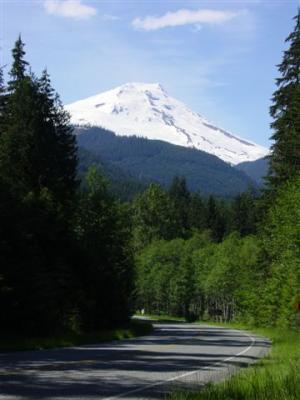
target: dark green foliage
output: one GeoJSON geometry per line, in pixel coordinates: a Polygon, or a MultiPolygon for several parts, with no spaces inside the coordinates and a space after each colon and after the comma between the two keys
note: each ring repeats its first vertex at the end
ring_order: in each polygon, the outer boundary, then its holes
{"type": "Polygon", "coordinates": [[[225,212],[224,208],[221,203],[216,200],[213,196],[210,196],[208,200],[207,209],[207,228],[211,230],[213,239],[216,241],[221,241],[224,236],[226,232],[226,227],[225,212]]]}
{"type": "Polygon", "coordinates": [[[155,140],[148,140],[143,138],[118,136],[110,132],[100,128],[76,128],[78,145],[90,151],[99,156],[102,160],[120,168],[127,173],[141,181],[159,183],[165,187],[169,187],[175,175],[176,176],[182,176],[186,178],[187,187],[193,192],[201,191],[204,195],[213,194],[224,197],[232,197],[239,193],[247,190],[249,186],[256,185],[253,181],[242,172],[233,167],[216,157],[207,153],[195,149],[172,145],[166,142],[155,140]]]}
{"type": "Polygon", "coordinates": [[[4,91],[4,82],[3,73],[3,69],[4,68],[0,67],[0,90],[1,96],[4,91]]]}
{"type": "Polygon", "coordinates": [[[77,187],[76,176],[76,170],[77,162],[75,140],[70,127],[68,114],[63,110],[60,100],[51,87],[49,77],[45,71],[40,81],[30,76],[22,76],[22,80],[17,83],[14,90],[9,96],[7,108],[3,121],[3,133],[0,139],[0,173],[5,181],[13,187],[19,195],[25,195],[29,192],[37,193],[45,187],[54,195],[55,199],[65,204],[71,201],[77,187]]]}
{"type": "Polygon", "coordinates": [[[158,184],[152,184],[141,194],[135,200],[132,207],[134,231],[134,242],[137,248],[142,248],[153,241],[162,239],[167,240],[178,238],[187,238],[192,236],[196,232],[201,232],[209,230],[214,241],[219,242],[228,234],[233,231],[237,231],[243,236],[255,232],[256,226],[257,202],[252,192],[247,192],[238,196],[230,202],[221,200],[211,196],[209,198],[201,197],[199,193],[195,194],[190,193],[186,186],[184,178],[175,177],[171,186],[167,191],[158,184]]]}
{"type": "Polygon", "coordinates": [[[0,65],[0,136],[3,129],[2,126],[3,122],[3,118],[4,114],[5,106],[7,98],[3,75],[3,69],[0,65]]]}
{"type": "Polygon", "coordinates": [[[1,186],[0,211],[1,229],[0,233],[1,283],[0,295],[1,309],[0,318],[3,329],[15,330],[21,333],[27,332],[45,334],[53,333],[69,324],[69,316],[74,302],[75,288],[73,269],[76,265],[76,252],[71,251],[72,241],[70,230],[60,208],[48,190],[44,189],[38,194],[29,194],[21,200],[12,193],[7,185],[2,182],[1,186]]]}
{"type": "Polygon", "coordinates": [[[232,210],[233,226],[232,225],[233,230],[239,232],[241,236],[245,236],[250,234],[254,234],[256,232],[257,216],[257,208],[255,202],[255,198],[252,191],[248,191],[241,194],[236,197],[233,202],[232,206],[232,210]]]}
{"type": "Polygon", "coordinates": [[[125,209],[112,198],[108,191],[106,182],[95,167],[91,167],[87,176],[88,192],[82,195],[80,202],[76,220],[76,226],[77,238],[84,255],[83,266],[80,276],[83,290],[83,296],[80,308],[81,320],[84,329],[91,330],[112,326],[118,323],[127,321],[132,306],[130,295],[132,291],[133,263],[129,244],[130,238],[130,227],[127,223],[128,219],[128,214],[125,209]]]}
{"type": "Polygon", "coordinates": [[[103,161],[100,157],[87,150],[82,147],[78,148],[78,156],[79,160],[78,171],[84,191],[86,187],[85,176],[90,166],[96,166],[99,171],[103,174],[110,184],[108,190],[116,197],[123,201],[130,201],[138,194],[142,192],[147,188],[147,184],[145,182],[133,177],[119,168],[108,162],[103,161]]]}
{"type": "Polygon", "coordinates": [[[190,226],[189,216],[190,198],[190,193],[187,187],[185,178],[174,177],[171,185],[169,189],[169,196],[172,204],[174,208],[173,219],[174,223],[176,227],[176,237],[185,237],[188,233],[190,226]]]}
{"type": "Polygon", "coordinates": [[[273,104],[270,110],[271,115],[273,119],[272,127],[274,132],[272,138],[274,142],[272,146],[272,152],[269,159],[270,165],[268,180],[270,190],[275,190],[283,183],[296,175],[300,168],[300,71],[300,8],[295,19],[296,23],[294,31],[288,37],[285,41],[289,44],[289,48],[284,52],[283,60],[278,67],[281,77],[277,79],[277,89],[273,95],[273,104]]]}
{"type": "Polygon", "coordinates": [[[26,71],[27,63],[24,59],[24,45],[19,37],[13,51],[13,65],[10,73],[12,80],[9,86],[9,91],[3,112],[0,141],[1,223],[1,302],[7,305],[0,317],[3,329],[12,330],[17,329],[21,332],[38,332],[42,334],[55,332],[59,329],[70,327],[76,288],[76,279],[74,269],[76,265],[76,251],[72,249],[74,242],[71,229],[70,204],[74,198],[76,186],[76,150],[68,119],[50,85],[49,78],[45,73],[39,81],[26,71]]]}
{"type": "Polygon", "coordinates": [[[9,83],[9,91],[12,91],[16,90],[17,86],[27,77],[27,68],[29,64],[26,60],[24,60],[25,53],[24,48],[25,44],[22,42],[21,35],[19,35],[19,36],[12,51],[12,55],[13,59],[12,67],[10,73],[11,80],[9,83]]]}
{"type": "Polygon", "coordinates": [[[136,248],[142,248],[150,243],[154,240],[164,239],[168,240],[176,237],[178,225],[176,220],[174,219],[175,211],[174,205],[165,190],[159,184],[151,184],[146,191],[137,197],[133,205],[133,212],[134,241],[136,248]]]}
{"type": "Polygon", "coordinates": [[[40,80],[27,72],[27,64],[24,60],[24,45],[19,37],[13,52],[14,57],[8,94],[5,100],[5,107],[1,109],[0,163],[0,322],[2,331],[22,335],[51,335],[116,325],[127,321],[130,313],[130,300],[133,287],[132,259],[129,235],[128,213],[107,192],[105,185],[94,169],[88,174],[86,190],[78,196],[77,167],[77,148],[69,121],[69,116],[64,110],[57,94],[52,89],[48,72],[44,71],[40,80]]]}
{"type": "Polygon", "coordinates": [[[36,149],[39,153],[38,158],[43,159],[44,165],[39,162],[42,172],[38,179],[41,185],[45,182],[47,187],[50,188],[61,201],[65,201],[73,198],[77,185],[76,177],[77,171],[77,152],[76,141],[69,120],[69,115],[64,109],[59,97],[51,86],[50,78],[46,70],[45,70],[38,82],[38,86],[39,90],[42,113],[41,117],[42,121],[40,144],[40,148],[36,149]],[[51,171],[45,174],[44,170],[51,171]]]}
{"type": "Polygon", "coordinates": [[[199,193],[192,193],[190,196],[190,201],[188,211],[188,219],[190,228],[193,229],[201,231],[207,229],[207,208],[206,204],[205,199],[202,198],[199,193]]]}
{"type": "Polygon", "coordinates": [[[20,193],[26,194],[26,187],[32,187],[32,178],[30,173],[28,156],[32,146],[27,140],[28,137],[32,136],[35,120],[32,118],[35,111],[32,107],[36,105],[37,95],[37,91],[32,81],[28,78],[18,85],[17,91],[10,95],[7,110],[4,117],[3,130],[0,140],[0,163],[1,167],[0,172],[4,180],[12,186],[20,193]]]}

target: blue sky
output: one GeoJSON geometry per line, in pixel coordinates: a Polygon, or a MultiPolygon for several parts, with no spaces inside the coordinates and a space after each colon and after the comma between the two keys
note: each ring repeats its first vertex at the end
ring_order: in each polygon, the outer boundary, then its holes
{"type": "Polygon", "coordinates": [[[270,118],[268,114],[271,95],[275,88],[274,80],[278,75],[275,65],[280,62],[285,45],[284,40],[294,26],[292,19],[300,5],[300,0],[198,1],[138,0],[134,1],[42,0],[0,0],[0,30],[1,64],[11,64],[11,49],[18,34],[21,33],[26,44],[27,60],[38,75],[46,65],[51,76],[53,84],[66,104],[112,88],[131,81],[146,82],[160,82],[169,93],[221,127],[264,145],[268,145],[270,118]]]}

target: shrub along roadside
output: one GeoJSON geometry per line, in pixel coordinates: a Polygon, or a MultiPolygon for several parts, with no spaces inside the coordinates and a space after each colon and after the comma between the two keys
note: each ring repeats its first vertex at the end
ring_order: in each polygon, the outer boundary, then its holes
{"type": "Polygon", "coordinates": [[[165,314],[160,314],[156,315],[152,314],[142,314],[139,312],[138,311],[135,315],[138,317],[140,317],[145,318],[145,319],[155,323],[156,322],[186,322],[185,318],[172,316],[165,314]]]}
{"type": "Polygon", "coordinates": [[[89,333],[71,333],[59,336],[49,337],[24,338],[16,337],[0,337],[0,351],[4,352],[30,350],[38,350],[62,347],[67,347],[97,343],[107,341],[119,340],[141,336],[151,333],[153,329],[152,325],[149,321],[133,320],[128,324],[120,328],[97,331],[89,333]]]}
{"type": "MultiPolygon", "coordinates": [[[[217,384],[208,384],[203,390],[196,393],[183,392],[170,395],[172,400],[253,400],[299,400],[300,396],[300,336],[299,331],[286,329],[254,328],[251,327],[251,331],[267,337],[272,340],[272,350],[266,357],[250,367],[229,379],[217,384]]],[[[247,327],[234,324],[223,324],[222,326],[238,329],[247,329],[247,327]]]]}

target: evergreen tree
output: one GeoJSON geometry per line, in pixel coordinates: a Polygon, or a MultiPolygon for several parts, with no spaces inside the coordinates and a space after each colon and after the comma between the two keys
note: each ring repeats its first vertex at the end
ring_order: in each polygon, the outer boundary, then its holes
{"type": "Polygon", "coordinates": [[[70,125],[69,115],[64,109],[62,103],[58,95],[52,87],[48,71],[44,70],[41,77],[38,82],[40,100],[39,100],[42,118],[42,131],[40,137],[44,140],[41,144],[45,153],[50,157],[46,160],[47,170],[51,173],[45,173],[45,167],[42,172],[45,182],[41,182],[41,177],[39,177],[39,181],[46,186],[50,188],[61,202],[65,202],[72,199],[78,184],[76,179],[77,171],[77,152],[76,139],[72,132],[74,131],[70,125]]]}
{"type": "Polygon", "coordinates": [[[176,221],[177,227],[177,232],[176,237],[183,237],[187,235],[189,228],[189,220],[188,215],[190,203],[190,193],[187,187],[185,178],[175,177],[174,178],[171,185],[169,190],[169,194],[170,198],[174,205],[174,221],[176,221]]]}
{"type": "Polygon", "coordinates": [[[238,231],[242,237],[243,236],[255,233],[256,227],[256,207],[254,197],[252,193],[250,191],[243,193],[236,196],[232,204],[233,230],[238,231]]]}
{"type": "Polygon", "coordinates": [[[87,176],[88,192],[82,194],[79,206],[76,225],[78,244],[84,253],[83,267],[80,272],[83,297],[80,305],[82,324],[85,329],[90,330],[116,325],[128,320],[131,309],[131,298],[133,283],[133,265],[130,242],[130,226],[128,222],[128,216],[124,209],[114,199],[109,192],[107,183],[94,166],[89,169],[87,176]]]}
{"type": "Polygon", "coordinates": [[[182,178],[176,176],[173,180],[169,190],[169,194],[174,201],[178,204],[187,204],[190,198],[190,194],[189,191],[187,187],[186,180],[184,177],[180,177],[182,178]]]}
{"type": "Polygon", "coordinates": [[[33,189],[33,175],[37,172],[32,167],[32,159],[31,154],[34,150],[34,137],[38,128],[36,115],[38,102],[37,88],[32,80],[28,78],[19,83],[15,91],[10,94],[7,106],[3,118],[3,132],[0,138],[0,173],[3,179],[20,194],[24,194],[33,189]]]}
{"type": "Polygon", "coordinates": [[[5,88],[3,74],[3,69],[4,68],[0,67],[0,136],[3,129],[3,119],[4,115],[5,105],[7,98],[5,91],[6,91],[5,88]]]}
{"type": "Polygon", "coordinates": [[[23,49],[24,45],[19,37],[16,43],[13,53],[14,61],[10,74],[13,80],[10,84],[10,94],[5,115],[3,120],[4,132],[0,141],[0,160],[1,174],[5,181],[11,185],[22,196],[31,191],[37,193],[44,188],[48,189],[57,201],[65,205],[71,200],[77,186],[76,177],[76,169],[77,163],[75,139],[70,126],[69,115],[64,111],[61,103],[51,86],[49,76],[45,70],[40,80],[31,75],[26,75],[25,68],[27,64],[23,59],[25,53],[23,49]]]}
{"type": "Polygon", "coordinates": [[[12,67],[10,73],[11,80],[9,82],[9,91],[13,91],[17,88],[18,84],[24,80],[27,76],[27,68],[29,64],[25,59],[24,61],[25,51],[24,49],[25,45],[21,39],[21,35],[19,35],[19,36],[12,51],[13,60],[12,67]]]}
{"type": "Polygon", "coordinates": [[[3,69],[4,68],[0,67],[0,92],[2,95],[4,88],[4,82],[3,73],[3,69]]]}
{"type": "Polygon", "coordinates": [[[16,192],[25,194],[30,186],[29,177],[31,170],[29,164],[28,155],[32,146],[33,133],[36,131],[35,117],[37,102],[37,88],[33,80],[27,73],[26,68],[28,64],[23,58],[25,54],[24,44],[19,36],[12,51],[13,59],[13,64],[10,72],[11,80],[8,87],[10,93],[8,103],[2,121],[3,133],[0,138],[0,173],[3,180],[16,192]]]}
{"type": "Polygon", "coordinates": [[[196,229],[201,231],[206,229],[206,218],[207,212],[206,205],[199,193],[193,193],[191,196],[189,210],[188,216],[189,218],[189,226],[196,229]]]}
{"type": "Polygon", "coordinates": [[[26,72],[27,63],[24,59],[24,44],[19,37],[13,51],[13,63],[10,75],[12,79],[9,85],[9,95],[5,104],[2,121],[3,130],[0,139],[0,186],[5,192],[0,199],[0,224],[2,228],[0,232],[0,251],[4,256],[0,272],[1,277],[12,295],[5,298],[11,316],[5,327],[13,329],[13,321],[18,321],[19,327],[24,331],[47,333],[52,332],[66,325],[76,297],[75,281],[76,253],[71,228],[72,224],[68,207],[75,199],[76,149],[69,125],[68,115],[64,113],[50,86],[49,78],[46,74],[39,80],[26,72]],[[5,209],[9,200],[11,204],[9,225],[5,216],[5,209]]]}
{"type": "Polygon", "coordinates": [[[275,189],[283,183],[293,177],[300,168],[300,7],[295,18],[296,23],[294,31],[287,37],[286,42],[289,43],[289,47],[284,53],[283,59],[280,65],[278,66],[281,76],[276,82],[278,87],[273,96],[273,104],[270,109],[270,113],[274,120],[271,126],[274,132],[272,138],[275,142],[272,146],[272,153],[270,157],[270,164],[268,180],[270,190],[275,189]]]}
{"type": "Polygon", "coordinates": [[[164,239],[168,240],[176,237],[177,224],[174,220],[174,213],[173,204],[170,200],[169,196],[159,184],[151,184],[142,194],[138,196],[133,205],[133,214],[134,238],[135,246],[140,249],[152,242],[154,240],[164,239]]]}
{"type": "Polygon", "coordinates": [[[214,197],[214,196],[211,195],[208,200],[207,209],[207,227],[211,230],[213,239],[218,242],[222,240],[225,234],[226,230],[226,222],[223,214],[222,209],[214,197]]]}

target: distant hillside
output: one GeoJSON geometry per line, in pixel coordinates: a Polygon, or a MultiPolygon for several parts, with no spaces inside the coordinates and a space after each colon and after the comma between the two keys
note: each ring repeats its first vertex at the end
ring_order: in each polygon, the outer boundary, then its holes
{"type": "Polygon", "coordinates": [[[117,136],[112,132],[99,128],[83,128],[79,127],[75,129],[79,146],[93,153],[94,156],[99,156],[103,161],[114,167],[117,167],[125,173],[141,182],[145,182],[156,181],[166,186],[170,184],[174,176],[185,176],[190,190],[195,191],[199,190],[205,194],[213,194],[224,197],[229,197],[233,196],[239,192],[245,191],[250,186],[255,186],[255,184],[244,172],[240,171],[221,160],[217,157],[199,150],[173,145],[169,143],[161,141],[134,137],[117,136]]]}
{"type": "Polygon", "coordinates": [[[84,176],[88,169],[91,165],[95,165],[101,172],[109,182],[109,187],[112,193],[122,200],[131,200],[136,194],[144,191],[147,187],[147,183],[141,181],[133,177],[119,168],[109,163],[102,160],[99,155],[96,155],[92,152],[82,147],[79,147],[79,175],[82,180],[83,178],[82,184],[84,188],[85,185],[84,176]]]}
{"type": "Polygon", "coordinates": [[[267,158],[262,158],[255,161],[248,162],[244,162],[237,165],[236,168],[245,173],[252,179],[260,186],[264,186],[264,182],[263,178],[267,175],[268,169],[268,162],[267,158]]]}

